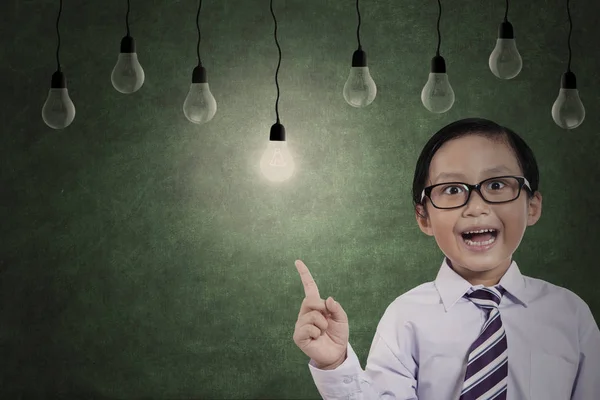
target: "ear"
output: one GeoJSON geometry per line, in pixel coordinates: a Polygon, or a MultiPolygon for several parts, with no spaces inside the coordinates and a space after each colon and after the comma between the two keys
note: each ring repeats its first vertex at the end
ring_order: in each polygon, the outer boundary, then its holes
{"type": "Polygon", "coordinates": [[[542,208],[542,196],[540,192],[536,191],[531,199],[528,199],[528,211],[527,226],[532,226],[538,221],[541,216],[542,208]]]}
{"type": "Polygon", "coordinates": [[[417,222],[420,228],[425,234],[429,236],[433,236],[433,231],[429,217],[423,205],[417,203],[415,211],[415,214],[417,222]]]}

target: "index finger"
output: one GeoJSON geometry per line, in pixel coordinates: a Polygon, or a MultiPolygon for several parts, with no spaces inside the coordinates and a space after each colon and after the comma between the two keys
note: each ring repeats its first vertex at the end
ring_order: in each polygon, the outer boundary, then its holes
{"type": "Polygon", "coordinates": [[[318,298],[320,299],[318,288],[315,282],[306,265],[300,260],[296,260],[295,265],[300,275],[303,284],[306,297],[318,298]]]}

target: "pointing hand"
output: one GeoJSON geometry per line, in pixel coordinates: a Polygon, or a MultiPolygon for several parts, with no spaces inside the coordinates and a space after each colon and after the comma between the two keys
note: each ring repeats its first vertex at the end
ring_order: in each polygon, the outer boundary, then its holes
{"type": "Polygon", "coordinates": [[[343,363],[346,358],[346,354],[349,337],[349,326],[347,316],[341,305],[329,297],[325,300],[321,299],[317,286],[306,265],[298,259],[295,263],[304,287],[305,297],[301,305],[293,337],[294,341],[299,348],[316,363],[317,367],[321,369],[334,369],[343,363]]]}

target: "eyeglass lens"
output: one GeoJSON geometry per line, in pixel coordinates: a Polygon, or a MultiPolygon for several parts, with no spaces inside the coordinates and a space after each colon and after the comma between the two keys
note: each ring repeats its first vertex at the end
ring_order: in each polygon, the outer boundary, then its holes
{"type": "MultiPolygon", "coordinates": [[[[514,200],[519,195],[520,183],[516,178],[508,177],[502,178],[492,178],[483,182],[480,189],[482,195],[485,200],[491,202],[504,202],[514,200]]],[[[469,188],[463,184],[457,183],[445,183],[433,188],[430,195],[430,199],[436,207],[445,208],[458,207],[465,204],[468,198],[469,188]]]]}

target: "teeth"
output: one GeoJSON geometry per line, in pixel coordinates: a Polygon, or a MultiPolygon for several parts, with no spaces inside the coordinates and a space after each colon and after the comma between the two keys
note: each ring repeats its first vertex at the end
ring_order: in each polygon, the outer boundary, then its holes
{"type": "Polygon", "coordinates": [[[465,234],[480,233],[491,232],[495,232],[495,229],[482,229],[484,230],[474,231],[468,231],[464,232],[465,234]]]}
{"type": "Polygon", "coordinates": [[[493,237],[492,238],[486,241],[482,242],[476,242],[466,239],[465,238],[465,243],[470,246],[486,246],[492,243],[497,239],[493,237]]]}

